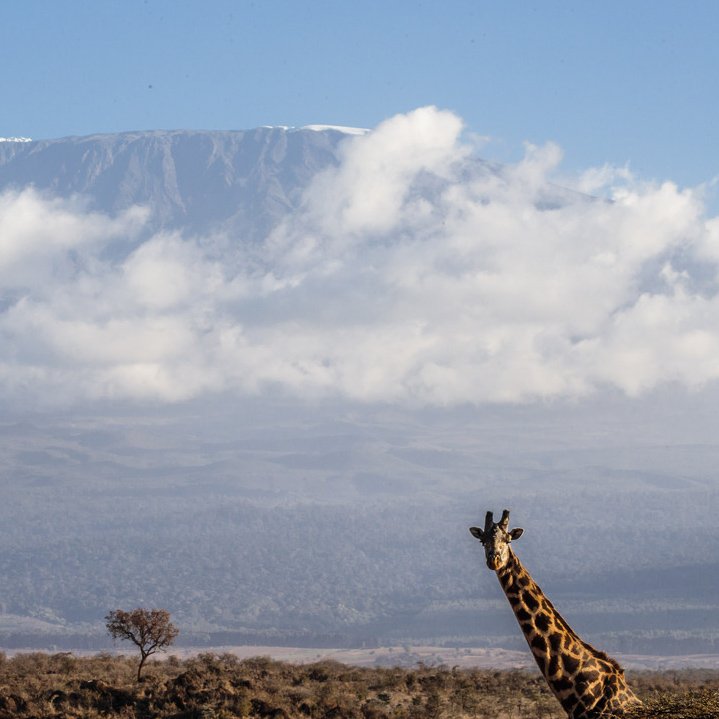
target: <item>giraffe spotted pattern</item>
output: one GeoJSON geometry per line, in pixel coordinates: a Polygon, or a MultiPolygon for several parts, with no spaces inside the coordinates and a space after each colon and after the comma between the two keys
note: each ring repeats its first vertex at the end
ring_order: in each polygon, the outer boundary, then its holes
{"type": "Polygon", "coordinates": [[[571,719],[606,719],[610,717],[621,717],[627,709],[641,703],[627,685],[622,669],[617,662],[580,639],[564,620],[528,573],[508,544],[523,534],[521,529],[508,530],[509,512],[505,510],[500,523],[494,523],[491,512],[487,513],[484,530],[474,527],[469,531],[484,544],[488,566],[495,571],[536,662],[551,689],[571,719]]]}

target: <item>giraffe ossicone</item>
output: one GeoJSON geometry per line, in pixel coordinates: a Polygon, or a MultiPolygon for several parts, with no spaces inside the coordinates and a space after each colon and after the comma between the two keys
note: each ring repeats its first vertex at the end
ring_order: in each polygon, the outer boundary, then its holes
{"type": "Polygon", "coordinates": [[[641,703],[626,683],[624,672],[617,662],[581,639],[569,626],[531,577],[509,545],[523,534],[522,528],[509,529],[509,510],[505,509],[499,522],[494,522],[493,513],[487,511],[484,528],[471,527],[469,532],[484,545],[487,566],[496,573],[526,640],[540,670],[570,719],[604,719],[624,716],[627,711],[641,703]]]}

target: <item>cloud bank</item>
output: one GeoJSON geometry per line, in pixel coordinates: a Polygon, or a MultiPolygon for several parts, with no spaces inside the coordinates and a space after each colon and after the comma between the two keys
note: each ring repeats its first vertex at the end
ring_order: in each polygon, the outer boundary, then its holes
{"type": "Polygon", "coordinates": [[[517,165],[496,167],[478,160],[457,115],[429,107],[388,119],[370,133],[346,139],[339,166],[319,174],[308,189],[301,210],[285,220],[260,247],[247,247],[235,238],[201,238],[163,233],[133,244],[148,214],[138,207],[114,218],[91,213],[77,202],[44,197],[31,189],[0,195],[0,392],[4,398],[58,403],[111,398],[173,403],[212,393],[249,394],[277,392],[304,398],[340,397],[358,401],[439,405],[530,402],[543,398],[576,398],[615,388],[633,397],[669,382],[696,389],[719,378],[719,218],[707,217],[699,189],[681,189],[671,183],[642,183],[623,170],[591,168],[568,191],[556,184],[562,152],[555,146],[530,147],[517,165]],[[136,248],[119,257],[107,249],[119,243],[136,248]]]}

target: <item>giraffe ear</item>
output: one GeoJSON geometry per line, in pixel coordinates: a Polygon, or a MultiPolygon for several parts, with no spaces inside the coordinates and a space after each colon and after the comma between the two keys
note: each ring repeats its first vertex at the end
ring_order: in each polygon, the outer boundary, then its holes
{"type": "Polygon", "coordinates": [[[483,540],[484,532],[480,528],[476,527],[470,527],[469,531],[470,531],[473,536],[477,539],[481,541],[483,540]]]}
{"type": "Polygon", "coordinates": [[[509,532],[511,540],[515,540],[519,539],[522,535],[524,531],[522,528],[516,528],[514,529],[509,532]]]}

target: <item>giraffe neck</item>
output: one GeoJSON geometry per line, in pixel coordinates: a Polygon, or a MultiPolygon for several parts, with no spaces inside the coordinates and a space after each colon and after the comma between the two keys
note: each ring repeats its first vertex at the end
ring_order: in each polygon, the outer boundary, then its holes
{"type": "Polygon", "coordinates": [[[497,571],[497,576],[530,647],[535,652],[532,641],[537,638],[544,639],[550,650],[556,645],[555,653],[559,653],[563,645],[574,642],[583,643],[557,611],[521,563],[517,556],[510,550],[510,560],[497,571]],[[554,637],[554,642],[549,641],[554,637]],[[562,642],[557,642],[560,637],[562,642]]]}
{"type": "Polygon", "coordinates": [[[618,712],[637,700],[625,682],[623,672],[617,663],[602,652],[596,650],[579,638],[557,611],[511,550],[509,561],[497,571],[499,581],[508,599],[536,662],[551,689],[571,718],[578,719],[603,716],[603,712],[618,712]]]}

